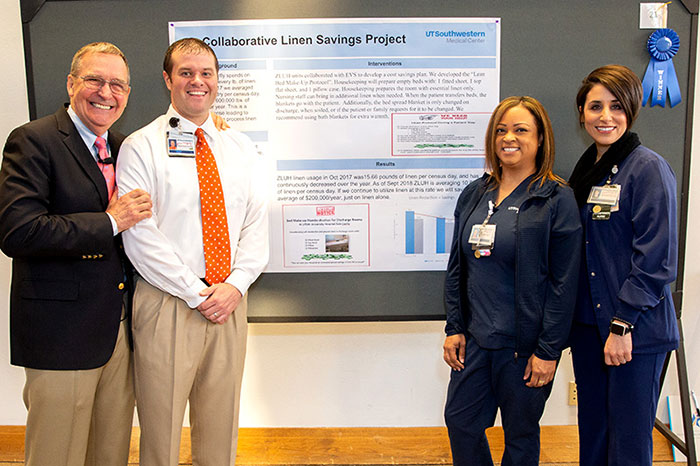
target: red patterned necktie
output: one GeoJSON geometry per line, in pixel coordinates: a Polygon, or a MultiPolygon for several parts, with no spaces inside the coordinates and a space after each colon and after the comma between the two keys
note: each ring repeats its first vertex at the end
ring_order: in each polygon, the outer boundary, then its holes
{"type": "Polygon", "coordinates": [[[115,180],[114,165],[111,163],[105,163],[101,161],[109,158],[105,139],[101,137],[97,137],[94,144],[98,149],[98,153],[99,159],[97,163],[105,179],[108,192],[108,198],[111,199],[115,186],[115,180]]]}
{"type": "Polygon", "coordinates": [[[223,282],[230,275],[231,259],[231,254],[228,225],[222,187],[216,162],[211,150],[204,136],[204,131],[199,127],[195,132],[197,137],[196,154],[196,162],[200,194],[204,251],[206,272],[205,280],[211,285],[223,282]]]}

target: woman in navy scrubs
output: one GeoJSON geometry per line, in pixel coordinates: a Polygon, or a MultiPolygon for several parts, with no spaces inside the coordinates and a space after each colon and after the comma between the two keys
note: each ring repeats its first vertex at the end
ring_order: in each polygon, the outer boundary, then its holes
{"type": "Polygon", "coordinates": [[[539,460],[539,421],[550,393],[558,359],[566,343],[572,319],[581,245],[581,226],[573,193],[552,170],[554,159],[554,139],[550,121],[542,105],[532,97],[510,97],[500,103],[491,115],[486,136],[486,175],[466,187],[459,198],[455,210],[455,230],[446,277],[445,300],[447,319],[444,359],[452,369],[445,410],[454,466],[493,466],[485,431],[493,425],[499,407],[505,434],[505,450],[501,465],[536,466],[539,460]]]}
{"type": "Polygon", "coordinates": [[[677,247],[676,214],[676,181],[671,167],[661,156],[641,145],[637,135],[629,131],[638,114],[642,99],[642,83],[628,67],[609,65],[594,70],[584,79],[576,99],[581,125],[594,141],[580,158],[569,181],[575,193],[584,229],[584,244],[576,309],[570,341],[578,395],[578,419],[580,443],[580,464],[586,466],[624,465],[643,466],[652,464],[652,434],[659,394],[661,373],[666,353],[676,348],[678,343],[678,329],[669,285],[676,277],[677,247]]]}

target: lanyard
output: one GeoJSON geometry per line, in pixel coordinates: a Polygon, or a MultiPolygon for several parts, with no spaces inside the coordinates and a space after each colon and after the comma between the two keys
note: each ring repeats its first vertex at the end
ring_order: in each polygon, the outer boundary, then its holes
{"type": "Polygon", "coordinates": [[[488,211],[487,215],[482,224],[482,226],[486,226],[487,224],[494,212],[494,204],[492,200],[488,200],[488,211]]]}

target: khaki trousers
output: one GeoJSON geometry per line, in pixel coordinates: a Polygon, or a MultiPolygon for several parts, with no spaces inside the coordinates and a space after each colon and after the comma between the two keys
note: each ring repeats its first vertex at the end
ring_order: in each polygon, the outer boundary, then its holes
{"type": "Polygon", "coordinates": [[[193,466],[219,466],[234,465],[236,454],[240,390],[246,349],[247,327],[247,297],[244,298],[226,323],[222,325],[213,324],[181,300],[161,291],[139,277],[135,290],[133,316],[135,387],[141,435],[140,444],[140,466],[174,466],[178,464],[181,429],[186,405],[189,399],[193,466]]]}
{"type": "Polygon", "coordinates": [[[88,370],[49,370],[25,369],[26,379],[23,395],[28,412],[25,445],[25,465],[33,466],[126,466],[128,462],[129,448],[134,406],[133,379],[131,365],[131,353],[128,346],[127,321],[123,320],[120,325],[118,337],[113,354],[107,364],[99,368],[88,370]]]}

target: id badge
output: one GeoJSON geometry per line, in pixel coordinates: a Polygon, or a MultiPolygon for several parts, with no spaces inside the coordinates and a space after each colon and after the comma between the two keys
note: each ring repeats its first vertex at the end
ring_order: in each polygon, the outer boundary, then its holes
{"type": "Polygon", "coordinates": [[[492,224],[482,225],[484,224],[474,224],[470,232],[469,242],[472,246],[472,249],[492,249],[494,244],[495,239],[496,225],[492,224]]]}
{"type": "Polygon", "coordinates": [[[193,133],[189,132],[182,132],[176,129],[172,129],[166,133],[167,154],[171,157],[195,157],[195,138],[193,133]]]}
{"type": "Polygon", "coordinates": [[[592,186],[587,202],[593,204],[612,206],[617,206],[620,196],[621,186],[617,184],[608,184],[601,186],[592,186]]]}

